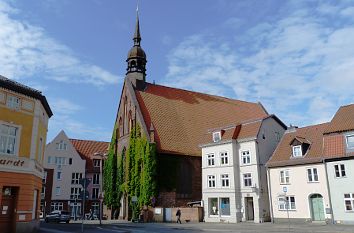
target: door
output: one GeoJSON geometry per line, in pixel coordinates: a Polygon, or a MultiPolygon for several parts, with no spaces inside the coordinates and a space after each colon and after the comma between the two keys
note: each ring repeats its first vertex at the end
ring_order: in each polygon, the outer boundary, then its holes
{"type": "Polygon", "coordinates": [[[253,221],[254,219],[254,210],[253,197],[247,197],[245,198],[246,206],[246,220],[249,221],[253,221]]]}
{"type": "Polygon", "coordinates": [[[0,228],[2,233],[11,233],[15,232],[15,227],[16,217],[15,213],[16,205],[16,197],[17,193],[15,188],[11,187],[3,187],[2,192],[2,197],[0,209],[0,228]]]}
{"type": "Polygon", "coordinates": [[[164,222],[171,222],[172,220],[172,209],[170,208],[164,208],[164,222]]]}
{"type": "Polygon", "coordinates": [[[324,221],[325,219],[323,202],[323,198],[322,195],[318,194],[314,194],[310,197],[311,209],[312,213],[312,217],[313,221],[324,221]]]}

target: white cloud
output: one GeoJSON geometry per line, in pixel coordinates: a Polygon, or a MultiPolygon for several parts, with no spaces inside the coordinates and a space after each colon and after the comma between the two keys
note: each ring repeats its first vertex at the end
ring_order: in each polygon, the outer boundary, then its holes
{"type": "Polygon", "coordinates": [[[122,79],[104,69],[93,64],[88,63],[82,60],[68,47],[46,34],[45,30],[38,26],[32,25],[25,21],[14,18],[20,11],[4,1],[0,2],[0,49],[1,53],[0,60],[1,74],[13,79],[34,79],[34,76],[57,81],[75,83],[86,83],[100,86],[101,85],[116,83],[122,79]]]}
{"type": "Polygon", "coordinates": [[[204,34],[194,35],[182,42],[170,53],[168,74],[165,82],[170,83],[174,79],[174,86],[253,101],[260,101],[267,107],[269,111],[278,114],[285,122],[301,125],[321,122],[330,120],[339,105],[354,102],[354,98],[352,89],[354,85],[354,26],[349,18],[336,22],[328,22],[327,17],[336,18],[336,15],[351,10],[343,6],[320,5],[315,9],[317,13],[313,14],[314,8],[301,6],[301,8],[296,9],[286,16],[279,16],[277,21],[263,22],[245,31],[237,31],[233,33],[241,36],[237,40],[219,42],[217,37],[204,34]]]}

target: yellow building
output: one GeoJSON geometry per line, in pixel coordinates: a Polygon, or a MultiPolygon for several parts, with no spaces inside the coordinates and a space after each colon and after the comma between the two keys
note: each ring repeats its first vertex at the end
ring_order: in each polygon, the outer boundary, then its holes
{"type": "Polygon", "coordinates": [[[43,165],[42,167],[49,118],[53,115],[46,99],[41,92],[6,78],[0,75],[0,231],[3,233],[27,233],[36,232],[39,228],[40,197],[44,172],[43,165]]]}

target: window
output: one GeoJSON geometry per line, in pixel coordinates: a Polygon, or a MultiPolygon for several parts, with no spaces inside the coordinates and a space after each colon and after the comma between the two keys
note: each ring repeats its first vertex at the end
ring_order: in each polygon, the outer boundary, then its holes
{"type": "Polygon", "coordinates": [[[58,171],[57,174],[57,180],[61,180],[62,178],[62,172],[58,171]]]}
{"type": "Polygon", "coordinates": [[[82,190],[82,189],[77,187],[73,187],[72,186],[71,191],[70,199],[79,199],[79,196],[82,190]]]}
{"type": "Polygon", "coordinates": [[[72,158],[69,158],[69,165],[72,165],[72,158]]]}
{"type": "Polygon", "coordinates": [[[281,136],[280,132],[275,132],[275,139],[278,143],[280,141],[281,137],[281,136]]]}
{"type": "Polygon", "coordinates": [[[17,97],[10,95],[9,94],[7,98],[7,102],[6,104],[9,108],[13,109],[17,109],[17,111],[20,107],[20,99],[17,97]]]}
{"type": "Polygon", "coordinates": [[[292,147],[293,157],[300,157],[302,156],[302,152],[301,145],[297,145],[299,146],[294,146],[292,147]]]}
{"type": "Polygon", "coordinates": [[[354,135],[350,135],[346,136],[347,149],[348,148],[353,148],[354,150],[354,135]]]}
{"type": "Polygon", "coordinates": [[[335,173],[335,177],[340,178],[340,177],[344,177],[346,176],[345,165],[343,164],[336,164],[335,166],[334,164],[335,173]]]}
{"type": "Polygon", "coordinates": [[[213,132],[213,142],[217,142],[221,141],[221,132],[220,131],[218,132],[213,132]]]}
{"type": "Polygon", "coordinates": [[[100,167],[100,160],[98,159],[93,159],[93,163],[94,167],[100,167]]]}
{"type": "Polygon", "coordinates": [[[244,185],[246,187],[251,187],[252,185],[252,178],[251,173],[245,173],[244,175],[243,173],[244,185]]]}
{"type": "Polygon", "coordinates": [[[42,186],[41,193],[41,199],[45,199],[45,197],[46,187],[44,186],[42,186]]]}
{"type": "Polygon", "coordinates": [[[286,196],[282,197],[279,197],[278,200],[278,209],[281,210],[296,210],[295,197],[293,196],[286,196]]]}
{"type": "Polygon", "coordinates": [[[60,187],[56,187],[55,191],[55,195],[60,195],[61,191],[60,187]]]}
{"type": "Polygon", "coordinates": [[[72,173],[72,179],[71,184],[79,184],[80,179],[82,179],[82,173],[72,173]]]}
{"type": "Polygon", "coordinates": [[[47,171],[44,171],[44,177],[42,178],[42,182],[43,184],[46,183],[47,173],[47,171]]]}
{"type": "Polygon", "coordinates": [[[100,210],[99,203],[100,202],[95,202],[93,203],[92,204],[92,208],[93,214],[94,212],[97,216],[99,213],[99,208],[100,210]]]}
{"type": "Polygon", "coordinates": [[[241,152],[241,156],[242,164],[246,165],[244,164],[249,164],[251,163],[250,152],[248,151],[243,151],[241,152]]]}
{"type": "Polygon", "coordinates": [[[61,202],[52,202],[51,205],[51,211],[62,210],[63,210],[63,203],[61,202]]]}
{"type": "Polygon", "coordinates": [[[98,185],[99,183],[99,174],[94,174],[93,177],[93,183],[94,185],[98,185]]]}
{"type": "Polygon", "coordinates": [[[348,211],[354,211],[354,193],[346,193],[348,194],[344,194],[345,210],[348,211]]]}
{"type": "Polygon", "coordinates": [[[230,214],[230,199],[228,198],[220,198],[220,212],[222,216],[229,216],[230,214]]]}
{"type": "Polygon", "coordinates": [[[220,153],[221,165],[227,165],[228,163],[228,152],[222,152],[220,153]]]}
{"type": "Polygon", "coordinates": [[[289,170],[284,170],[280,171],[280,184],[289,184],[290,182],[289,170]]]}
{"type": "Polygon", "coordinates": [[[8,155],[15,155],[18,141],[17,140],[18,132],[18,128],[16,127],[11,126],[3,124],[0,124],[0,153],[8,155]]]}
{"type": "Polygon", "coordinates": [[[214,166],[215,164],[215,155],[213,154],[209,154],[207,155],[208,161],[208,166],[214,166]]]}
{"type": "Polygon", "coordinates": [[[57,144],[57,150],[67,150],[67,144],[62,140],[58,143],[57,144]]]}
{"type": "Polygon", "coordinates": [[[208,203],[209,215],[214,215],[214,216],[219,214],[218,205],[218,199],[216,198],[210,198],[208,199],[208,203]]]}
{"type": "Polygon", "coordinates": [[[229,187],[229,175],[227,174],[222,174],[221,177],[221,183],[222,187],[229,187]]]}
{"type": "Polygon", "coordinates": [[[311,182],[316,182],[318,181],[318,177],[317,168],[309,168],[308,170],[307,168],[308,181],[311,182]]]}
{"type": "Polygon", "coordinates": [[[99,195],[99,188],[93,188],[92,191],[92,199],[98,199],[99,195]]]}
{"type": "Polygon", "coordinates": [[[209,175],[208,178],[208,187],[211,188],[215,187],[216,185],[215,179],[215,175],[209,175]]]}
{"type": "Polygon", "coordinates": [[[61,165],[59,166],[64,165],[66,164],[66,158],[64,157],[55,157],[55,164],[57,165],[61,165]]]}
{"type": "Polygon", "coordinates": [[[52,157],[50,156],[48,156],[48,164],[52,164],[53,160],[52,162],[52,157]]]}

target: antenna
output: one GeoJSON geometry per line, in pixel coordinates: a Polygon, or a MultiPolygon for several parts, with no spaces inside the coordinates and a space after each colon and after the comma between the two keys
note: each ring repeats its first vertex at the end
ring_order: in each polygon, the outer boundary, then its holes
{"type": "Polygon", "coordinates": [[[137,0],[136,12],[138,16],[139,14],[139,0],[137,0]]]}

